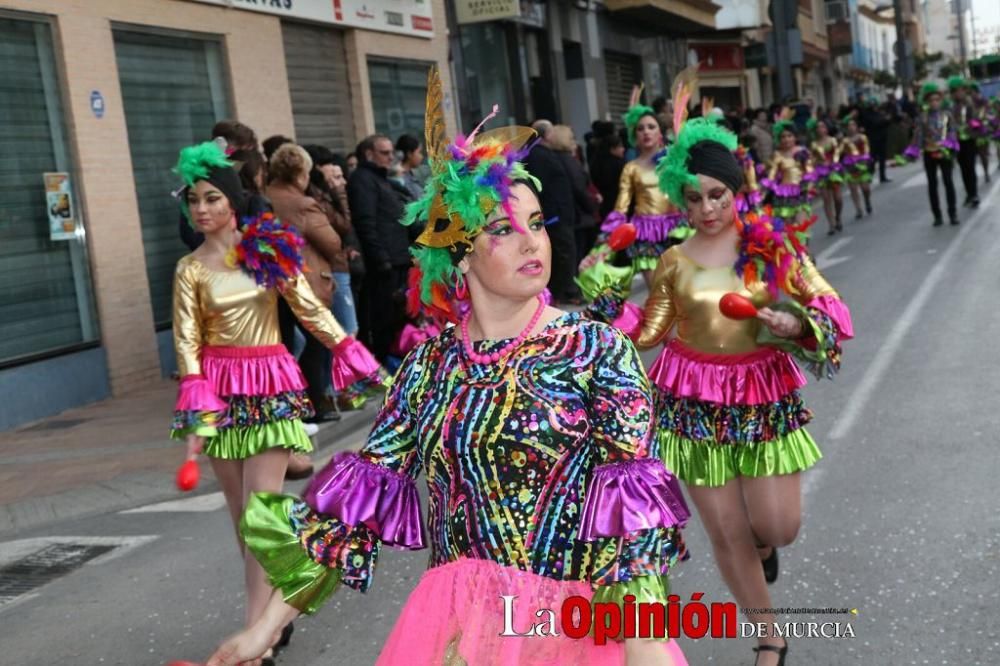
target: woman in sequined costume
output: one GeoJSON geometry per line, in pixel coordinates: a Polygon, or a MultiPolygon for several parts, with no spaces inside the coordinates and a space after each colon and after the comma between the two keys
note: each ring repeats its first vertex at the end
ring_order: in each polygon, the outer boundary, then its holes
{"type": "MultiPolygon", "coordinates": [[[[670,153],[658,169],[661,184],[673,200],[683,201],[695,235],[667,251],[660,260],[636,339],[639,350],[666,345],[648,373],[658,392],[657,451],[685,484],[710,538],[720,572],[741,608],[773,608],[766,581],[777,577],[777,547],[793,542],[801,520],[800,472],[816,464],[821,452],[803,427],[811,418],[797,391],[806,381],[793,360],[796,356],[824,375],[839,366],[839,341],[853,335],[848,309],[808,259],[804,245],[806,224],[795,226],[770,217],[769,210],[739,214],[733,199],[742,187],[743,173],[731,152],[737,140],[729,131],[698,118],[684,124],[670,153]],[[758,318],[738,321],[722,316],[719,298],[731,291],[750,298],[759,310],[758,318]],[[780,292],[792,298],[778,301],[780,292]]],[[[760,665],[784,662],[782,638],[770,636],[760,639],[758,658],[760,665]]],[[[752,614],[752,622],[773,622],[771,614],[752,614]]]]}
{"type": "MultiPolygon", "coordinates": [[[[217,145],[210,142],[182,149],[176,172],[184,179],[182,209],[194,228],[206,236],[203,245],[177,262],[173,296],[173,331],[180,381],[171,437],[186,440],[189,458],[204,452],[223,491],[235,528],[253,492],[280,492],[290,452],[309,452],[313,449],[301,421],[313,413],[299,365],[282,344],[276,304],[281,296],[307,329],[335,352],[334,364],[342,376],[352,373],[361,386],[382,381],[379,367],[361,345],[346,335],[327,307],[314,294],[302,273],[301,236],[268,214],[247,221],[240,232],[236,221],[245,197],[236,172],[217,145]]],[[[253,557],[245,558],[246,623],[248,627],[258,620],[272,592],[260,565],[253,557]]]]}
{"type": "Polygon", "coordinates": [[[619,602],[629,593],[645,600],[666,600],[668,570],[684,552],[679,530],[688,514],[677,484],[659,459],[647,456],[654,406],[633,344],[618,329],[546,306],[540,297],[550,274],[550,248],[532,179],[519,163],[532,130],[507,127],[445,143],[440,115],[440,82],[433,69],[429,83],[426,144],[433,174],[424,198],[410,206],[404,223],[430,220],[414,251],[419,276],[414,300],[423,308],[459,323],[415,348],[404,361],[363,451],[341,454],[314,478],[302,499],[266,493],[255,495],[243,519],[243,534],[277,589],[261,623],[224,643],[208,663],[220,666],[253,659],[282,624],[299,612],[315,612],[341,584],[363,591],[369,588],[380,546],[431,550],[429,568],[406,603],[379,657],[379,664],[474,664],[478,666],[525,664],[686,664],[675,642],[631,639],[599,645],[592,639],[547,638],[503,637],[502,595],[518,595],[514,626],[523,628],[539,607],[557,609],[569,595],[619,602]],[[416,485],[422,473],[430,492],[425,522],[416,485]]]}

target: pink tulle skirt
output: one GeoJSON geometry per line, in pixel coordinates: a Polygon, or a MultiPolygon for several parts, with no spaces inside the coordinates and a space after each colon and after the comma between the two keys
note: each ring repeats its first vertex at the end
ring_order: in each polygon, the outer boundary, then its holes
{"type": "Polygon", "coordinates": [[[649,370],[649,378],[660,389],[678,398],[687,398],[727,405],[751,405],[775,402],[806,384],[805,378],[792,358],[786,353],[766,346],[748,354],[728,355],[709,354],[696,351],[675,340],[670,340],[649,370]]]}
{"type": "MultiPolygon", "coordinates": [[[[571,639],[558,627],[559,636],[501,637],[505,625],[503,595],[514,596],[512,629],[524,634],[532,625],[541,621],[534,613],[543,607],[555,611],[558,626],[562,601],[571,596],[592,597],[591,585],[581,581],[559,581],[484,560],[462,559],[427,571],[408,599],[377,661],[378,666],[449,666],[454,665],[483,666],[584,666],[623,665],[625,661],[624,643],[611,641],[599,646],[591,638],[571,639]]],[[[676,641],[662,642],[663,651],[671,656],[675,665],[686,666],[687,662],[676,641]]]]}
{"type": "Polygon", "coordinates": [[[300,391],[305,389],[306,383],[296,360],[287,350],[283,344],[252,347],[205,346],[202,351],[202,373],[220,398],[237,395],[248,396],[271,396],[290,391],[300,391]]]}

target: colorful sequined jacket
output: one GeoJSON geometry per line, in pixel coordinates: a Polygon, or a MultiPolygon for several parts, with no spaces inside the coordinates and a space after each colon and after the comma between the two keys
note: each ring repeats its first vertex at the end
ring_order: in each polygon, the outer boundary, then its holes
{"type": "MultiPolygon", "coordinates": [[[[291,513],[298,516],[300,538],[314,562],[343,571],[342,583],[363,591],[369,587],[381,543],[415,550],[430,545],[430,567],[469,557],[559,580],[585,581],[617,594],[649,592],[657,599],[663,595],[661,576],[684,554],[679,529],[690,516],[676,481],[659,460],[646,454],[652,435],[653,405],[650,388],[635,348],[621,330],[569,313],[552,322],[496,364],[477,364],[468,359],[453,327],[416,348],[404,361],[363,450],[340,455],[315,477],[291,513]],[[424,522],[416,484],[422,474],[427,484],[430,502],[424,522]]],[[[486,353],[503,345],[505,341],[475,343],[477,352],[486,353]]]]}
{"type": "Polygon", "coordinates": [[[949,159],[959,147],[955,122],[950,112],[943,110],[928,110],[921,114],[915,128],[913,143],[904,151],[904,156],[912,160],[918,158],[923,151],[924,156],[941,159],[949,159]]]}

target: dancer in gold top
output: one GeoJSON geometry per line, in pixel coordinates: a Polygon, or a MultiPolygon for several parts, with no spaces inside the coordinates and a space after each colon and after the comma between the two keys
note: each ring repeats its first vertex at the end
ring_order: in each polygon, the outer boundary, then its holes
{"type": "Polygon", "coordinates": [[[835,137],[831,135],[830,125],[824,120],[811,119],[809,125],[815,138],[810,147],[814,161],[817,178],[817,186],[823,199],[824,210],[828,221],[828,236],[842,230],[841,215],[843,204],[841,186],[844,181],[841,161],[841,146],[835,137]]]}
{"type": "Polygon", "coordinates": [[[849,116],[845,120],[845,135],[841,144],[842,161],[847,175],[846,179],[850,189],[852,201],[856,212],[856,219],[863,218],[860,195],[864,196],[865,210],[869,216],[873,211],[871,203],[871,182],[873,177],[872,164],[872,159],[868,137],[860,132],[857,120],[849,116]]]}
{"type": "MultiPolygon", "coordinates": [[[[776,149],[767,166],[766,178],[762,179],[761,184],[770,194],[768,201],[772,207],[773,215],[782,221],[796,223],[811,217],[812,211],[810,201],[814,195],[814,185],[817,176],[814,170],[812,158],[808,149],[797,144],[797,137],[794,124],[784,117],[775,122],[773,127],[776,149]]],[[[783,115],[788,116],[787,110],[783,115]]]]}

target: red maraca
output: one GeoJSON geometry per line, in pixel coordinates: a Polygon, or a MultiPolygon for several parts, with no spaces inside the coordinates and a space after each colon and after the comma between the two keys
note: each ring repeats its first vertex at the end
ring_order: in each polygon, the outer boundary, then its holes
{"type": "Polygon", "coordinates": [[[723,315],[732,319],[741,320],[755,318],[758,313],[756,308],[749,299],[737,293],[731,292],[726,294],[719,300],[719,308],[723,315]]]}
{"type": "Polygon", "coordinates": [[[627,248],[633,244],[636,239],[637,233],[635,226],[630,223],[625,223],[614,229],[609,236],[607,244],[613,251],[620,251],[627,248]]]}
{"type": "Polygon", "coordinates": [[[194,456],[190,457],[178,468],[176,476],[176,484],[178,489],[184,492],[193,490],[198,484],[200,477],[200,469],[194,456]]]}

